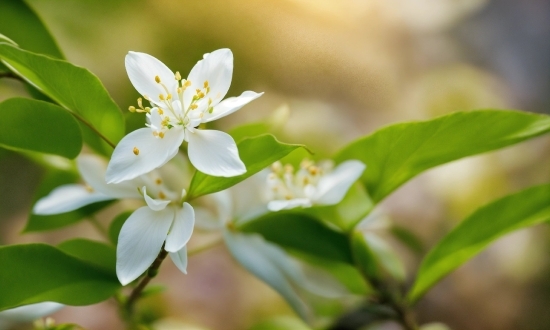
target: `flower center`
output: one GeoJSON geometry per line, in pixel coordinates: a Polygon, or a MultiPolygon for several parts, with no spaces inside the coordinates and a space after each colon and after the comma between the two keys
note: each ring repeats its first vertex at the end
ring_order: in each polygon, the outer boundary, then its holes
{"type": "Polygon", "coordinates": [[[269,192],[269,198],[272,200],[289,200],[297,198],[310,198],[317,189],[317,185],[321,177],[328,171],[332,170],[332,164],[325,163],[317,165],[312,161],[306,159],[301,162],[299,169],[295,171],[292,165],[288,164],[284,166],[279,162],[274,163],[271,167],[271,172],[268,176],[267,181],[269,192]]]}

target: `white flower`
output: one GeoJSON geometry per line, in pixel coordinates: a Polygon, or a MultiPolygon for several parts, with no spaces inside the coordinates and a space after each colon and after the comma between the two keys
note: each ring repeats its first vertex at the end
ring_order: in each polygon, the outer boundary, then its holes
{"type": "Polygon", "coordinates": [[[8,329],[14,325],[18,323],[31,322],[38,319],[56,312],[57,311],[64,307],[64,305],[59,303],[53,302],[43,302],[17,307],[0,312],[0,330],[4,329],[8,329]]]}
{"type": "Polygon", "coordinates": [[[268,209],[272,211],[276,211],[298,207],[310,207],[314,205],[333,205],[339,203],[344,197],[351,186],[362,174],[367,166],[358,160],[349,160],[342,163],[332,170],[332,162],[322,162],[318,167],[310,161],[304,160],[299,169],[295,174],[293,167],[289,165],[283,167],[280,162],[276,162],[272,167],[272,172],[268,177],[267,182],[271,200],[268,204],[268,209]]]}
{"type": "Polygon", "coordinates": [[[230,86],[233,68],[233,55],[229,49],[221,49],[208,54],[193,67],[187,79],[182,79],[179,72],[174,73],[165,65],[157,59],[145,53],[131,52],[126,56],[126,69],[131,82],[140,94],[151,103],[152,108],[143,108],[140,98],[137,103],[141,109],[130,107],[130,111],[147,112],[147,128],[138,129],[124,137],[116,147],[108,167],[106,177],[107,183],[116,183],[134,178],[161,166],[175,156],[184,140],[188,142],[188,153],[190,161],[198,170],[209,175],[228,177],[240,175],[246,172],[245,164],[240,160],[236,143],[230,135],[220,131],[198,129],[199,125],[229,115],[263,94],[245,90],[239,97],[231,97],[222,101],[230,86]]]}
{"type": "Polygon", "coordinates": [[[77,160],[77,165],[83,179],[87,185],[72,184],[58,187],[47,196],[39,200],[35,205],[33,212],[41,215],[62,213],[74,210],[94,202],[122,198],[130,198],[145,199],[146,205],[134,211],[124,224],[120,232],[117,247],[117,262],[116,266],[117,276],[124,286],[139,277],[152,263],[156,258],[164,243],[164,249],[169,252],[172,260],[182,272],[186,274],[187,260],[186,245],[190,238],[193,230],[195,218],[194,211],[191,205],[181,201],[185,195],[184,185],[185,179],[181,174],[181,168],[173,168],[179,157],[159,169],[120,184],[107,184],[104,180],[107,164],[101,157],[90,155],[81,155],[77,160]]]}

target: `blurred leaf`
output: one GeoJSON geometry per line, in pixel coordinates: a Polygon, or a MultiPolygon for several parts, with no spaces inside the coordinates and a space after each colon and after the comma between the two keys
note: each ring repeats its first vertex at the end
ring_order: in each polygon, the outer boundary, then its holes
{"type": "Polygon", "coordinates": [[[263,321],[256,324],[248,330],[311,330],[311,328],[301,321],[295,318],[283,316],[284,317],[278,317],[263,321]]]}
{"type": "Polygon", "coordinates": [[[409,230],[403,227],[393,225],[390,229],[391,233],[401,242],[409,248],[415,253],[420,254],[425,251],[425,247],[422,241],[413,233],[409,230]]]}
{"type": "Polygon", "coordinates": [[[112,274],[116,274],[116,249],[112,246],[97,241],[87,240],[89,239],[76,238],[61,243],[56,247],[67,254],[99,267],[112,274]]]}
{"type": "Polygon", "coordinates": [[[543,115],[533,114],[516,111],[488,110],[469,112],[458,112],[427,121],[395,124],[381,129],[350,144],[341,151],[335,159],[339,162],[351,159],[361,160],[368,166],[361,178],[374,202],[380,201],[405,182],[424,171],[433,167],[465,157],[505,147],[540,135],[550,131],[550,117],[543,115]]]}
{"type": "Polygon", "coordinates": [[[0,33],[6,36],[18,44],[22,48],[37,53],[45,54],[62,60],[63,56],[56,42],[44,24],[34,11],[22,0],[9,0],[7,1],[0,1],[0,33]]]}
{"type": "Polygon", "coordinates": [[[246,139],[237,144],[240,157],[246,166],[247,172],[243,175],[232,177],[216,177],[207,175],[198,171],[196,171],[192,179],[189,190],[189,199],[216,192],[226,189],[242,181],[267,167],[296,149],[303,147],[302,145],[287,144],[279,142],[273,135],[265,135],[246,139]]]}
{"type": "Polygon", "coordinates": [[[350,231],[371,211],[374,206],[364,188],[361,184],[357,183],[351,187],[342,201],[336,205],[322,206],[315,206],[308,208],[304,208],[302,211],[307,214],[310,214],[317,218],[335,225],[346,232],[350,231]]]}
{"type": "Polygon", "coordinates": [[[300,317],[305,320],[309,319],[310,312],[306,304],[300,296],[297,290],[300,282],[306,282],[298,266],[289,259],[284,251],[273,244],[265,242],[261,236],[257,235],[247,235],[240,233],[235,233],[228,231],[224,231],[224,240],[231,254],[242,266],[264,282],[280,294],[300,317]]]}
{"type": "Polygon", "coordinates": [[[126,211],[116,216],[114,220],[111,223],[109,227],[108,233],[110,241],[116,246],[118,242],[118,237],[121,229],[124,223],[127,219],[134,211],[126,211]]]}
{"type": "Polygon", "coordinates": [[[148,285],[142,292],[140,296],[141,298],[148,297],[164,292],[167,289],[166,286],[160,285],[148,285]]]}
{"type": "Polygon", "coordinates": [[[79,154],[82,147],[82,137],[80,129],[77,122],[72,115],[62,108],[47,102],[21,98],[12,98],[0,103],[0,115],[3,119],[0,122],[0,144],[7,147],[59,155],[68,158],[73,159],[79,154]]]}
{"type": "Polygon", "coordinates": [[[418,300],[428,289],[453,270],[480,252],[492,242],[509,232],[550,220],[550,184],[530,188],[495,201],[479,209],[463,221],[440,241],[429,253],[423,261],[418,272],[416,281],[408,297],[411,302],[418,300]]]}
{"type": "Polygon", "coordinates": [[[353,255],[354,261],[357,267],[366,278],[373,279],[377,279],[381,277],[379,266],[377,265],[377,261],[370,247],[366,241],[364,235],[358,231],[354,231],[351,236],[351,247],[353,255]]]}
{"type": "Polygon", "coordinates": [[[96,151],[108,156],[112,153],[113,148],[103,141],[97,134],[102,135],[115,145],[125,134],[124,120],[121,112],[109,95],[97,77],[87,70],[64,61],[26,51],[5,43],[0,43],[0,59],[22,77],[64,107],[74,112],[76,116],[90,125],[92,129],[82,122],[80,122],[85,142],[96,151]]]}
{"type": "Polygon", "coordinates": [[[0,247],[0,283],[2,283],[2,293],[0,297],[0,310],[6,309],[26,304],[49,301],[78,306],[94,304],[107,299],[111,296],[121,287],[116,277],[95,266],[68,255],[56,248],[45,244],[27,244],[0,247]]]}
{"type": "Polygon", "coordinates": [[[366,296],[373,292],[373,288],[365,280],[356,268],[348,263],[345,263],[311,255],[311,254],[301,252],[289,249],[290,253],[298,258],[311,265],[322,269],[330,274],[346,287],[351,293],[366,296]]]}
{"type": "Polygon", "coordinates": [[[430,323],[429,324],[425,324],[421,326],[420,325],[420,330],[451,330],[451,328],[446,325],[442,323],[430,323]]]}
{"type": "Polygon", "coordinates": [[[76,324],[60,324],[52,327],[48,327],[47,330],[83,330],[85,329],[76,324]]]}
{"type": "Polygon", "coordinates": [[[288,212],[275,212],[266,214],[254,220],[249,221],[239,226],[239,230],[246,232],[255,232],[260,234],[267,240],[277,244],[284,248],[288,248],[315,256],[346,263],[353,264],[353,260],[348,241],[347,236],[328,227],[319,220],[307,215],[288,212]]]}
{"type": "Polygon", "coordinates": [[[378,265],[388,274],[393,278],[401,282],[405,281],[406,275],[406,271],[403,262],[390,245],[387,243],[380,237],[372,233],[364,233],[364,238],[370,249],[378,265]]]}
{"type": "MultiPolygon", "coordinates": [[[[80,221],[103,208],[112,203],[112,201],[107,201],[88,205],[77,210],[61,214],[53,215],[42,215],[30,214],[26,225],[23,231],[25,233],[51,230],[63,227],[80,221]]],[[[78,182],[80,176],[75,172],[71,171],[57,170],[50,167],[46,172],[33,198],[33,204],[41,198],[49,194],[52,190],[61,185],[78,182]]]]}

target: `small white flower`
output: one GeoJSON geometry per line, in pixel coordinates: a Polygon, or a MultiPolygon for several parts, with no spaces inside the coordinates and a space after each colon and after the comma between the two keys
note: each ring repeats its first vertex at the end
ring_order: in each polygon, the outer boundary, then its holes
{"type": "Polygon", "coordinates": [[[0,312],[0,329],[9,329],[14,325],[20,323],[31,322],[54,313],[64,307],[65,305],[59,303],[53,302],[43,302],[17,307],[0,312]]]}
{"type": "Polygon", "coordinates": [[[138,98],[139,108],[130,107],[130,111],[147,112],[147,128],[139,129],[129,134],[121,140],[115,149],[108,167],[106,177],[107,183],[116,183],[134,178],[161,166],[175,156],[184,140],[188,142],[188,153],[190,161],[198,170],[209,175],[228,177],[240,175],[246,172],[245,164],[240,160],[236,143],[230,135],[220,131],[198,129],[199,125],[229,115],[263,94],[245,90],[239,97],[231,97],[223,100],[231,83],[233,67],[233,53],[228,49],[221,49],[208,54],[193,67],[187,79],[182,79],[179,72],[174,73],[165,65],[157,59],[145,53],[131,52],[126,56],[126,69],[131,82],[140,94],[151,103],[152,108],[144,108],[138,98]]]}
{"type": "Polygon", "coordinates": [[[272,172],[268,175],[267,182],[270,195],[268,209],[272,211],[276,211],[298,207],[310,207],[314,205],[333,205],[339,203],[344,197],[351,186],[362,174],[367,166],[358,160],[347,160],[332,170],[332,162],[322,162],[318,167],[311,161],[306,160],[302,162],[299,170],[295,174],[293,166],[288,165],[283,167],[280,162],[273,163],[272,172]]]}
{"type": "Polygon", "coordinates": [[[107,164],[101,157],[90,155],[81,155],[77,160],[78,169],[86,185],[73,184],[61,186],[55,189],[47,196],[39,200],[35,205],[33,212],[42,215],[62,213],[74,210],[94,202],[122,198],[145,199],[146,205],[134,211],[124,224],[120,233],[117,246],[117,262],[116,266],[117,276],[124,286],[139,277],[154,261],[164,244],[164,249],[169,252],[172,260],[182,272],[186,274],[187,260],[186,245],[190,238],[193,231],[195,216],[193,208],[189,203],[181,202],[185,194],[184,186],[185,180],[181,175],[181,168],[174,169],[171,162],[159,169],[120,184],[107,184],[104,180],[107,164]]]}

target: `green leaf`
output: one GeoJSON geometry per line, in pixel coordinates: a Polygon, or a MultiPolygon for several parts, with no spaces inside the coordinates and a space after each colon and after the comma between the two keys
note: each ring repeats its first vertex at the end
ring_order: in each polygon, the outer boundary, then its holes
{"type": "Polygon", "coordinates": [[[116,274],[116,249],[112,246],[99,242],[80,238],[76,238],[61,243],[57,246],[59,249],[67,254],[87,262],[90,264],[97,266],[112,274],[116,274]]]}
{"type": "Polygon", "coordinates": [[[124,223],[128,218],[134,211],[126,211],[116,216],[109,227],[108,233],[110,241],[116,246],[118,242],[118,237],[121,229],[124,223]]]}
{"type": "Polygon", "coordinates": [[[515,111],[488,110],[467,112],[458,112],[427,121],[404,123],[392,125],[379,130],[348,145],[336,157],[337,162],[352,159],[362,160],[367,166],[361,180],[365,185],[374,202],[380,201],[405,182],[424,171],[433,167],[462,158],[501,148],[532,138],[550,131],[550,117],[546,116],[515,111]]]}
{"type": "Polygon", "coordinates": [[[247,172],[243,175],[232,177],[216,177],[207,175],[198,171],[195,174],[192,179],[189,191],[189,199],[216,192],[226,189],[242,181],[269,166],[273,163],[295,150],[304,146],[300,145],[280,143],[273,135],[264,135],[259,137],[245,139],[237,144],[240,157],[246,166],[247,172]]]}
{"type": "Polygon", "coordinates": [[[311,330],[311,328],[301,321],[295,318],[283,316],[284,317],[277,317],[272,319],[266,320],[256,324],[248,330],[311,330]]]}
{"type": "Polygon", "coordinates": [[[116,277],[95,266],[68,255],[56,248],[45,244],[25,244],[0,247],[0,283],[2,283],[2,293],[0,297],[0,310],[16,307],[21,305],[47,301],[52,301],[75,306],[94,304],[107,299],[111,296],[121,287],[116,277]]]}
{"type": "Polygon", "coordinates": [[[68,158],[73,159],[79,154],[82,147],[82,137],[80,129],[77,122],[69,112],[62,108],[47,102],[21,98],[12,98],[0,103],[0,115],[2,119],[0,122],[0,144],[6,147],[22,150],[26,150],[46,153],[58,155],[68,158]]]}
{"type": "Polygon", "coordinates": [[[403,263],[400,258],[390,245],[381,238],[376,235],[377,234],[367,232],[363,234],[364,238],[370,249],[378,265],[383,271],[394,279],[400,282],[404,281],[406,277],[406,271],[403,263]]]}
{"type": "Polygon", "coordinates": [[[97,77],[87,70],[64,61],[26,51],[5,43],[0,43],[0,59],[22,77],[36,87],[42,92],[65,108],[71,110],[80,120],[84,141],[97,151],[105,155],[110,155],[113,149],[110,145],[104,142],[99,135],[110,141],[114,145],[122,138],[125,132],[124,125],[124,119],[120,110],[111,98],[97,77]],[[87,124],[94,128],[90,128],[87,124]]]}
{"type": "Polygon", "coordinates": [[[394,224],[390,229],[391,233],[402,243],[410,249],[417,254],[423,254],[425,250],[425,246],[418,236],[409,230],[408,229],[394,224]]]}
{"type": "MultiPolygon", "coordinates": [[[[80,221],[112,203],[112,201],[108,201],[91,204],[77,210],[61,214],[53,215],[42,215],[30,214],[26,226],[23,231],[24,233],[35,232],[57,229],[80,221]]],[[[78,182],[79,176],[76,172],[72,171],[59,170],[51,168],[46,170],[44,177],[38,188],[33,199],[33,205],[39,199],[49,194],[52,190],[61,185],[78,182]]]]}
{"type": "Polygon", "coordinates": [[[363,233],[356,231],[351,234],[350,242],[354,260],[356,266],[365,277],[371,279],[378,279],[382,277],[379,266],[375,257],[364,237],[363,233]]]}
{"type": "Polygon", "coordinates": [[[44,24],[34,11],[22,0],[11,0],[9,1],[0,1],[0,33],[11,39],[22,48],[34,52],[48,55],[57,58],[64,58],[56,42],[44,24]]]}
{"type": "Polygon", "coordinates": [[[244,232],[255,232],[260,234],[267,240],[277,244],[284,248],[292,249],[315,256],[346,263],[353,264],[353,260],[350,248],[348,242],[347,236],[328,227],[319,220],[305,214],[299,214],[287,212],[277,212],[275,213],[270,213],[240,225],[239,229],[244,232]]]}
{"type": "Polygon", "coordinates": [[[267,123],[263,122],[256,122],[242,125],[234,128],[227,133],[232,136],[237,143],[244,139],[270,133],[271,125],[267,123]]]}
{"type": "Polygon", "coordinates": [[[413,302],[419,299],[428,289],[453,270],[480,252],[493,241],[509,232],[550,220],[550,184],[530,188],[514,194],[506,196],[479,209],[463,221],[437,244],[424,259],[419,270],[416,281],[408,297],[413,302]]]}

